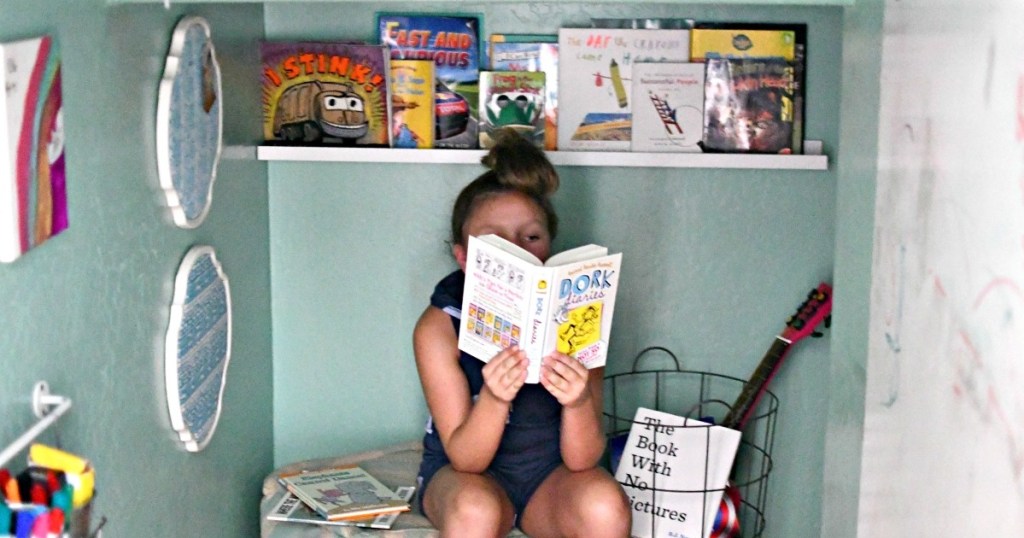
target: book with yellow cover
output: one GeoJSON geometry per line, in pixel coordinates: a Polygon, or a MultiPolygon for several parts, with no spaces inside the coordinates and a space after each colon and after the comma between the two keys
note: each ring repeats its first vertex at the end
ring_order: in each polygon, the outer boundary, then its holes
{"type": "Polygon", "coordinates": [[[435,125],[435,108],[434,93],[435,65],[432,60],[395,59],[391,61],[392,137],[392,148],[415,148],[424,149],[434,147],[435,125]]]}
{"type": "Polygon", "coordinates": [[[409,511],[411,505],[393,491],[357,465],[349,465],[313,471],[282,474],[279,478],[280,483],[290,492],[325,519],[330,521],[341,520],[364,519],[383,513],[409,511]]]}
{"type": "Polygon", "coordinates": [[[786,29],[709,28],[698,27],[691,30],[691,61],[699,62],[709,58],[779,58],[789,61],[794,61],[797,39],[795,31],[786,29]]]}

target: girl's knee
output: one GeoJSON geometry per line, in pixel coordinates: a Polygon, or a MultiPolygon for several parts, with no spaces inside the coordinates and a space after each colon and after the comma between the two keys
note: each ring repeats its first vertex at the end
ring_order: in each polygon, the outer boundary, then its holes
{"type": "Polygon", "coordinates": [[[501,499],[496,496],[483,491],[465,488],[453,495],[449,503],[445,506],[443,520],[439,526],[451,536],[500,536],[507,532],[506,527],[511,528],[510,515],[510,511],[506,509],[501,499]]]}

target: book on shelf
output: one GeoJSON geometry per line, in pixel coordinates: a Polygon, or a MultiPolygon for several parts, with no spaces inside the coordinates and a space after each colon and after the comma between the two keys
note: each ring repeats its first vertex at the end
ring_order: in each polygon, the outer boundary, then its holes
{"type": "Polygon", "coordinates": [[[557,149],[558,60],[558,52],[557,35],[531,34],[491,34],[489,42],[489,53],[491,70],[528,71],[539,71],[545,73],[544,114],[544,149],[552,151],[557,149]]]}
{"type": "Polygon", "coordinates": [[[705,22],[696,25],[691,42],[691,57],[696,61],[702,61],[708,57],[752,57],[756,58],[775,57],[791,62],[794,68],[792,153],[803,154],[806,81],[805,80],[807,45],[807,23],[783,23],[705,22]]]}
{"type": "Polygon", "coordinates": [[[471,149],[478,147],[477,113],[479,73],[481,69],[480,56],[480,17],[475,15],[445,14],[406,14],[382,12],[377,14],[377,30],[380,40],[389,50],[392,59],[429,59],[435,61],[435,148],[471,149]]]}
{"type": "Polygon", "coordinates": [[[574,28],[561,28],[559,32],[559,87],[572,89],[572,99],[560,99],[558,117],[558,150],[630,151],[632,98],[631,86],[633,65],[639,62],[689,62],[689,30],[574,28]]]}
{"type": "MultiPolygon", "coordinates": [[[[398,517],[402,512],[389,512],[369,517],[365,519],[341,520],[330,520],[326,519],[314,511],[305,503],[289,491],[285,490],[280,499],[273,507],[265,518],[269,520],[296,523],[302,523],[329,526],[351,526],[376,529],[390,529],[398,517]]],[[[409,503],[416,488],[410,486],[402,486],[394,489],[396,496],[409,503]]]]}
{"type": "Polygon", "coordinates": [[[701,152],[700,144],[703,135],[704,85],[704,63],[638,63],[633,66],[632,100],[633,104],[631,142],[631,152],[701,152]]]}
{"type": "Polygon", "coordinates": [[[386,513],[409,511],[410,503],[400,497],[392,490],[357,465],[348,465],[313,471],[288,473],[279,476],[279,481],[289,492],[297,497],[316,513],[325,519],[332,521],[342,520],[365,519],[386,513]]]}
{"type": "Polygon", "coordinates": [[[615,472],[615,478],[623,487],[632,510],[632,537],[670,536],[693,537],[712,536],[711,532],[738,448],[741,436],[739,431],[651,409],[640,407],[636,413],[615,472]]]}
{"type": "Polygon", "coordinates": [[[526,352],[529,362],[526,383],[539,383],[541,359],[556,350],[576,358],[589,369],[605,366],[622,258],[621,253],[609,254],[606,247],[590,244],[559,253],[542,262],[524,249],[496,235],[470,236],[467,247],[466,276],[460,322],[459,349],[486,362],[503,349],[516,344],[526,352]]]}
{"type": "Polygon", "coordinates": [[[65,230],[68,226],[62,109],[61,63],[58,44],[50,35],[0,44],[0,85],[5,91],[0,97],[0,262],[12,262],[26,252],[65,230]]]}
{"type": "Polygon", "coordinates": [[[261,42],[259,47],[262,64],[262,92],[264,137],[267,141],[307,145],[346,145],[388,147],[390,143],[390,100],[388,90],[389,60],[386,48],[380,45],[343,42],[261,42]]]}
{"type": "Polygon", "coordinates": [[[491,148],[494,144],[496,132],[501,129],[512,129],[538,147],[543,149],[545,137],[544,105],[545,89],[545,72],[513,71],[482,71],[480,75],[479,91],[480,101],[478,109],[480,114],[479,133],[480,148],[491,148]]]}
{"type": "Polygon", "coordinates": [[[725,58],[706,60],[703,151],[708,152],[732,152],[786,154],[793,154],[793,138],[795,69],[791,63],[780,59],[725,58]]]}
{"type": "Polygon", "coordinates": [[[392,148],[432,148],[434,144],[435,124],[434,89],[434,62],[430,60],[413,60],[397,59],[391,61],[392,134],[392,148]]]}

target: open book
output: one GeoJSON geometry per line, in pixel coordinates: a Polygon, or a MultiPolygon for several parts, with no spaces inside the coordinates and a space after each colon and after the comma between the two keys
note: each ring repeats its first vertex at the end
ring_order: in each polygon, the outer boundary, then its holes
{"type": "Polygon", "coordinates": [[[592,244],[579,247],[552,256],[544,263],[522,248],[495,235],[468,238],[466,277],[462,307],[459,349],[486,362],[503,349],[515,344],[525,350],[530,360],[526,382],[539,383],[541,358],[556,350],[576,358],[589,368],[601,367],[605,363],[621,263],[621,254],[608,254],[607,248],[592,244]]]}

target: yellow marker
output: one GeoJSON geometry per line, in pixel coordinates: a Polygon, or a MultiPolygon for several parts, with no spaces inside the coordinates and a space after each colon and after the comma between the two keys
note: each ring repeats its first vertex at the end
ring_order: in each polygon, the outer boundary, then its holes
{"type": "Polygon", "coordinates": [[[618,64],[613,57],[610,64],[610,76],[612,83],[620,108],[624,108],[628,106],[628,101],[626,92],[622,80],[618,64]]]}

